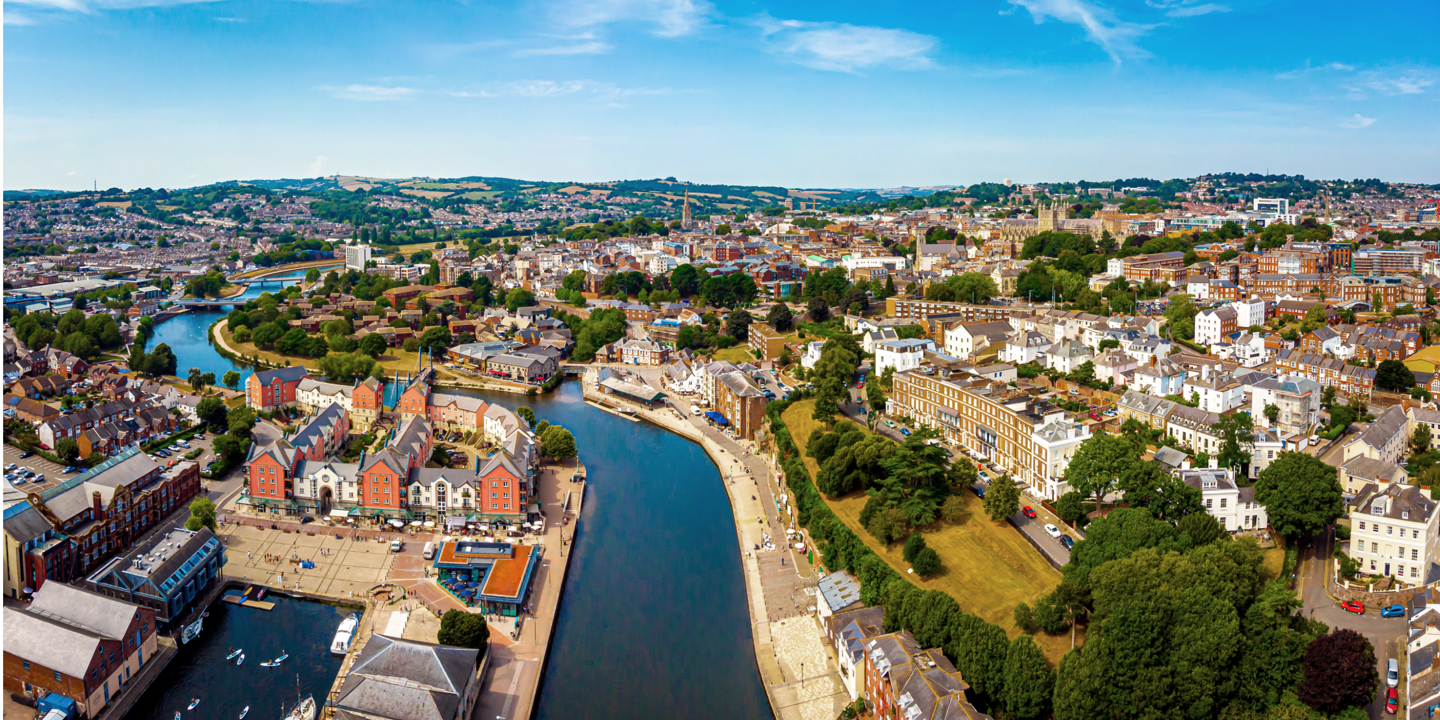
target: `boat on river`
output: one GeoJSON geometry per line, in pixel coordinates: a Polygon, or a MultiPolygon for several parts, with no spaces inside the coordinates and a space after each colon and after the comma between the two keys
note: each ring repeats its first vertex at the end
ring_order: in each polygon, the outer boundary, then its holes
{"type": "Polygon", "coordinates": [[[185,627],[182,632],[181,639],[182,644],[187,643],[197,637],[202,629],[203,619],[203,615],[193,623],[185,627]]]}
{"type": "Polygon", "coordinates": [[[187,710],[192,710],[197,707],[200,702],[200,698],[195,698],[188,704],[187,710]]]}
{"type": "Polygon", "coordinates": [[[239,715],[239,720],[244,720],[249,711],[250,707],[247,705],[241,712],[239,715]]]}
{"type": "Polygon", "coordinates": [[[316,716],[316,705],[313,695],[301,699],[290,711],[283,720],[315,720],[316,716]]]}
{"type": "Polygon", "coordinates": [[[332,654],[339,655],[347,654],[357,627],[359,618],[355,613],[351,613],[340,624],[332,641],[330,650],[332,654]]]}
{"type": "Polygon", "coordinates": [[[227,655],[226,660],[231,660],[235,658],[243,653],[243,649],[235,649],[227,655]]]}

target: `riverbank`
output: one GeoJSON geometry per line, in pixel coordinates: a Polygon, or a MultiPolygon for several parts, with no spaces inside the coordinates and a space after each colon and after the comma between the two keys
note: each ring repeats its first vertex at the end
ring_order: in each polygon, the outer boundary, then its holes
{"type": "Polygon", "coordinates": [[[767,457],[758,454],[754,441],[736,441],[705,425],[701,425],[668,405],[652,410],[595,391],[594,372],[589,370],[582,382],[586,404],[632,409],[635,415],[621,414],[629,418],[639,418],[701,446],[719,470],[729,500],[742,559],[754,655],[768,701],[775,716],[786,720],[832,720],[850,702],[827,638],[814,611],[819,573],[804,554],[785,544],[786,529],[795,525],[778,499],[784,493],[773,483],[777,472],[767,457]],[[780,549],[773,551],[753,549],[764,544],[764,535],[769,535],[780,549]],[[753,494],[744,492],[743,479],[751,479],[753,494]]]}
{"type": "Polygon", "coordinates": [[[259,269],[242,273],[233,277],[243,279],[252,279],[268,277],[279,274],[287,274],[298,270],[338,268],[343,266],[343,262],[332,259],[285,264],[281,266],[259,269]]]}

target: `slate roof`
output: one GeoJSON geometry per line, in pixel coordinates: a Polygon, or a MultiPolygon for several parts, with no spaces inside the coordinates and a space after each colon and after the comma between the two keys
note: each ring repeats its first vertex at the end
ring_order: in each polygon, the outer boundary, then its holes
{"type": "Polygon", "coordinates": [[[101,637],[98,633],[7,605],[3,609],[4,652],[72,677],[84,677],[100,645],[101,637]]]}
{"type": "Polygon", "coordinates": [[[139,608],[135,605],[60,582],[45,582],[33,595],[27,612],[56,617],[81,626],[108,638],[119,639],[125,636],[139,608]]]}

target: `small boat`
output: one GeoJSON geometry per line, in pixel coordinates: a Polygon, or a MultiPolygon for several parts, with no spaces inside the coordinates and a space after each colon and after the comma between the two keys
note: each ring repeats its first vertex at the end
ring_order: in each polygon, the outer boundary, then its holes
{"type": "Polygon", "coordinates": [[[243,649],[237,649],[228,654],[225,660],[230,660],[235,658],[243,653],[243,649]]]}
{"type": "Polygon", "coordinates": [[[178,710],[175,714],[175,720],[181,720],[181,714],[178,710]]]}
{"type": "Polygon", "coordinates": [[[256,595],[255,600],[262,600],[266,593],[266,587],[261,587],[258,591],[256,595]]]}
{"type": "Polygon", "coordinates": [[[313,696],[307,696],[298,702],[294,708],[293,707],[283,720],[315,720],[316,714],[316,705],[313,696]]]}
{"type": "Polygon", "coordinates": [[[239,720],[244,720],[250,708],[247,704],[239,715],[239,720]]]}
{"type": "Polygon", "coordinates": [[[358,625],[358,614],[352,613],[341,622],[331,643],[331,653],[337,655],[347,655],[355,631],[358,625]]]}
{"type": "Polygon", "coordinates": [[[281,663],[274,661],[262,661],[260,665],[262,667],[276,667],[281,663]]]}
{"type": "Polygon", "coordinates": [[[188,704],[187,710],[193,710],[200,702],[200,698],[195,698],[188,704]]]}
{"type": "Polygon", "coordinates": [[[182,632],[181,639],[182,644],[187,643],[195,638],[201,631],[204,617],[202,616],[193,623],[185,627],[182,632]]]}
{"type": "Polygon", "coordinates": [[[237,666],[242,664],[245,657],[243,653],[242,654],[241,653],[236,661],[237,666]]]}
{"type": "Polygon", "coordinates": [[[282,650],[282,655],[274,659],[273,662],[277,664],[281,663],[289,657],[287,653],[282,650]]]}

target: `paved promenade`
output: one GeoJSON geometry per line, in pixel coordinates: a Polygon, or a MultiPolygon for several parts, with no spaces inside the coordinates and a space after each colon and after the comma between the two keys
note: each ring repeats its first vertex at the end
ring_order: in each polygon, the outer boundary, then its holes
{"type": "Polygon", "coordinates": [[[785,531],[791,519],[777,507],[776,499],[783,494],[769,457],[756,455],[753,441],[736,441],[703,421],[666,406],[651,410],[595,391],[592,373],[584,379],[586,399],[597,404],[634,409],[636,416],[700,443],[719,468],[736,521],[738,543],[741,549],[757,662],[766,691],[777,717],[783,720],[833,720],[851,700],[841,684],[837,662],[815,612],[817,571],[798,550],[784,545],[785,531]],[[777,551],[755,551],[766,533],[775,539],[777,551]]]}

